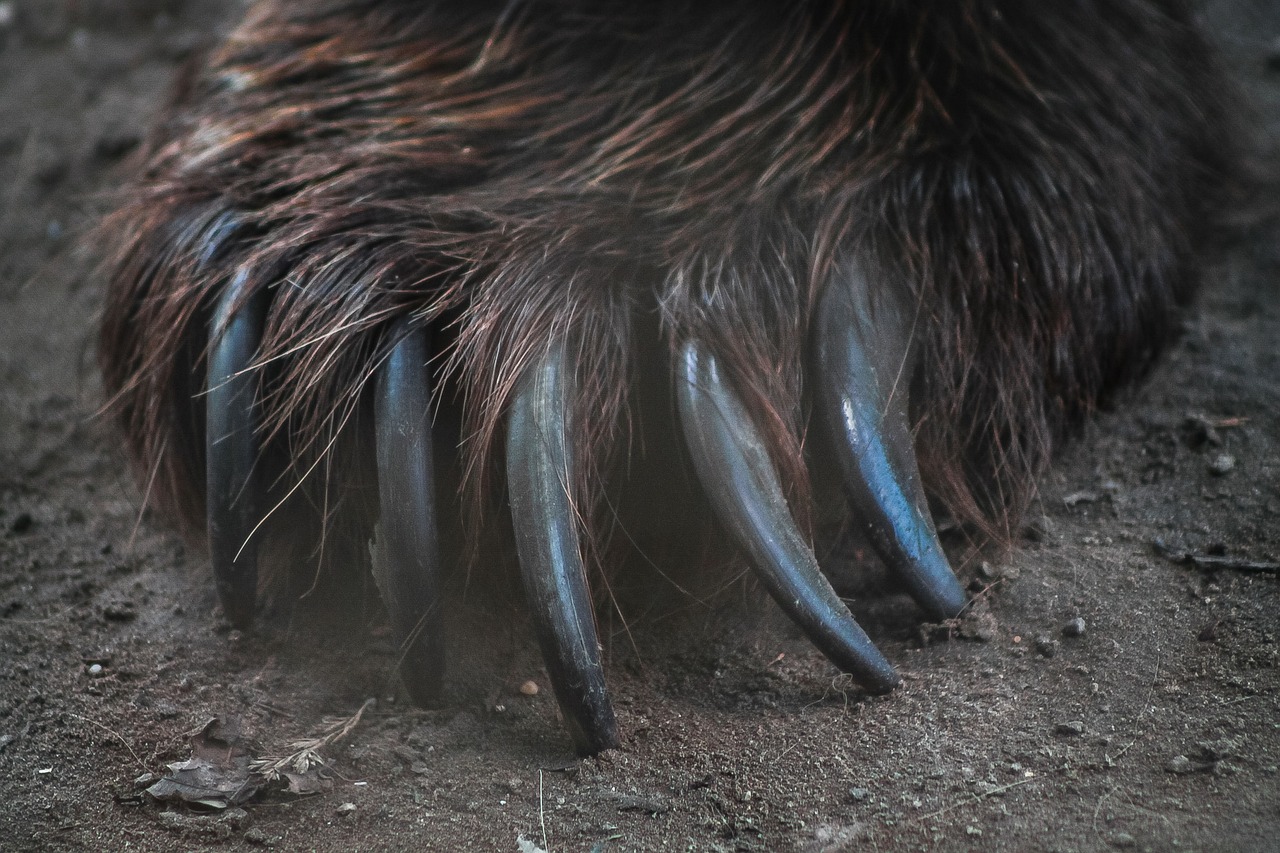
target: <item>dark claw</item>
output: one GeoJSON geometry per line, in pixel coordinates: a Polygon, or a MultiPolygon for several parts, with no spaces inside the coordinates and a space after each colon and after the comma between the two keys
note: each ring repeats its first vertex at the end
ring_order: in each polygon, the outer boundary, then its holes
{"type": "Polygon", "coordinates": [[[586,756],[618,746],[617,726],[606,688],[592,606],[579,543],[579,518],[568,488],[571,479],[567,409],[573,378],[567,372],[565,348],[561,345],[524,373],[511,409],[507,445],[508,486],[520,565],[541,648],[549,671],[552,684],[579,753],[586,756]]]}
{"type": "Polygon", "coordinates": [[[429,357],[426,332],[410,328],[402,319],[391,332],[399,339],[379,373],[376,395],[375,424],[380,516],[373,571],[402,651],[400,670],[406,687],[416,704],[428,704],[440,695],[444,670],[444,642],[440,606],[441,581],[431,433],[431,396],[427,363],[429,357]]]}
{"type": "Polygon", "coordinates": [[[817,316],[817,359],[815,378],[820,401],[818,407],[832,441],[854,517],[861,521],[872,543],[887,565],[900,573],[913,597],[932,618],[945,619],[958,615],[967,600],[939,544],[919,476],[908,414],[912,325],[905,298],[893,298],[881,282],[875,282],[880,299],[871,304],[872,284],[860,263],[845,264],[841,278],[832,282],[821,299],[817,316]]]}
{"type": "Polygon", "coordinates": [[[745,409],[719,371],[715,358],[692,341],[682,347],[681,381],[676,382],[678,406],[687,441],[699,478],[710,497],[716,516],[747,555],[768,591],[823,653],[872,692],[888,692],[900,682],[897,675],[850,614],[820,570],[812,550],[795,525],[770,458],[745,409]]]}
{"type": "Polygon", "coordinates": [[[209,543],[216,586],[226,618],[234,626],[244,628],[251,623],[255,606],[257,579],[257,538],[253,533],[260,520],[261,498],[256,467],[259,459],[255,398],[258,376],[252,365],[263,331],[267,306],[267,294],[261,290],[244,299],[247,277],[243,271],[237,274],[219,301],[210,334],[206,403],[207,413],[207,516],[209,543]]]}

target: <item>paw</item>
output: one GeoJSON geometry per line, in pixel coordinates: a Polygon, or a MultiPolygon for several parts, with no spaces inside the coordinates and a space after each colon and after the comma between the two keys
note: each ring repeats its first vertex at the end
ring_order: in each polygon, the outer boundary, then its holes
{"type": "Polygon", "coordinates": [[[157,502],[190,528],[206,528],[219,598],[233,624],[253,619],[260,549],[285,499],[316,481],[340,493],[360,475],[333,450],[352,435],[376,468],[376,579],[403,650],[402,675],[415,700],[429,700],[444,677],[438,505],[506,493],[526,595],[553,685],[579,751],[589,754],[618,744],[587,581],[610,459],[649,464],[627,435],[636,374],[660,366],[687,457],[722,532],[747,559],[763,586],[823,653],[871,691],[889,691],[899,680],[822,575],[807,535],[809,463],[838,469],[853,517],[930,618],[954,617],[966,600],[934,533],[930,502],[996,540],[1015,522],[1054,443],[1115,386],[1142,371],[1165,339],[1193,277],[1189,234],[1212,210],[1215,183],[1229,166],[1207,52],[1173,4],[1125,2],[1080,14],[986,2],[974,11],[903,11],[890,4],[574,13],[572,3],[511,13],[367,7],[330,10],[262,2],[163,119],[117,217],[100,361],[119,423],[157,502]],[[445,387],[457,389],[464,425],[464,495],[442,491],[433,466],[433,418],[445,387]]]}

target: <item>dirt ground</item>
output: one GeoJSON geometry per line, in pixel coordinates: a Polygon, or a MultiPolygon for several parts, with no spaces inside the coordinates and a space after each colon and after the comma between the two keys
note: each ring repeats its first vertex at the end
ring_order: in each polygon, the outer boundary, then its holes
{"type": "MultiPolygon", "coordinates": [[[[336,627],[306,618],[273,620],[247,636],[219,624],[206,560],[147,515],[115,441],[99,419],[92,342],[101,295],[75,239],[103,208],[99,196],[155,111],[178,64],[237,15],[237,2],[21,0],[0,3],[0,850],[309,849],[323,851],[432,849],[553,850],[1280,850],[1280,307],[1280,216],[1257,215],[1211,275],[1180,343],[1133,399],[1097,420],[1045,478],[1040,506],[1016,554],[967,569],[981,595],[974,614],[953,630],[922,630],[910,603],[873,595],[857,612],[906,679],[889,697],[865,698],[752,594],[728,596],[715,607],[674,596],[669,612],[612,631],[609,672],[625,746],[596,760],[575,761],[523,616],[460,617],[449,699],[439,710],[414,710],[399,692],[382,616],[368,604],[336,627]],[[347,736],[324,747],[326,787],[303,796],[268,787],[247,804],[216,810],[157,803],[141,791],[191,754],[191,735],[216,716],[256,758],[278,758],[373,699],[347,736]],[[530,697],[519,689],[529,679],[544,688],[530,697]]],[[[1204,11],[1258,110],[1263,150],[1280,140],[1280,3],[1215,0],[1204,11]]]]}

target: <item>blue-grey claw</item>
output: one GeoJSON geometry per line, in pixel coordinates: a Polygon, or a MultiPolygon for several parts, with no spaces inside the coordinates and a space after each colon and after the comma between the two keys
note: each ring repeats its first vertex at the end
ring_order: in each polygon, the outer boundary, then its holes
{"type": "Polygon", "coordinates": [[[888,692],[900,682],[896,672],[861,629],[820,570],[815,555],[793,520],[775,469],[762,440],[739,399],[721,372],[714,356],[692,340],[682,347],[680,373],[676,383],[678,408],[687,443],[700,480],[709,497],[716,516],[748,558],[766,589],[824,654],[871,692],[888,692]]]}
{"type": "Polygon", "coordinates": [[[400,646],[400,668],[402,679],[412,699],[420,705],[430,704],[441,692],[445,663],[441,602],[441,575],[435,493],[431,422],[432,403],[427,362],[429,357],[427,333],[402,320],[392,330],[393,339],[399,339],[379,371],[375,399],[375,430],[380,516],[373,572],[390,617],[393,632],[400,646]]]}
{"type": "Polygon", "coordinates": [[[891,291],[878,281],[874,290],[865,268],[857,262],[846,263],[822,296],[816,318],[816,361],[813,372],[819,400],[818,409],[832,444],[852,510],[885,563],[901,576],[913,597],[933,619],[955,617],[964,608],[967,599],[940,546],[920,481],[909,420],[908,387],[911,381],[911,348],[912,327],[907,290],[891,291]]]}
{"type": "Polygon", "coordinates": [[[211,329],[206,390],[206,486],[208,535],[216,588],[226,617],[233,626],[244,628],[251,623],[255,607],[258,570],[258,542],[255,530],[260,521],[262,500],[257,469],[260,453],[256,404],[258,372],[252,365],[262,337],[267,307],[267,294],[262,289],[246,297],[247,273],[238,272],[219,300],[211,329]]]}
{"type": "Polygon", "coordinates": [[[565,348],[558,344],[540,361],[531,366],[522,379],[512,404],[506,450],[509,496],[519,558],[527,596],[550,679],[579,754],[590,755],[618,746],[617,725],[606,687],[597,632],[579,541],[579,517],[570,494],[571,473],[569,403],[573,378],[568,369],[565,348]]]}

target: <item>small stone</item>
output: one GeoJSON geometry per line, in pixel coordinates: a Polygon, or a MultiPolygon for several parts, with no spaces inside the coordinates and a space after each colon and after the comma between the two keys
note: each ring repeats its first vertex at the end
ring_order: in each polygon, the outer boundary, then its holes
{"type": "Polygon", "coordinates": [[[335,813],[344,817],[350,816],[356,812],[357,806],[352,802],[344,802],[335,808],[335,813]]]}
{"type": "Polygon", "coordinates": [[[979,564],[978,571],[979,576],[987,580],[994,580],[1000,577],[999,570],[987,561],[983,561],[979,564]]]}
{"type": "Polygon", "coordinates": [[[1079,736],[1083,734],[1085,730],[1085,725],[1083,721],[1076,720],[1057,723],[1055,728],[1055,732],[1060,735],[1069,736],[1079,736]]]}
{"type": "Polygon", "coordinates": [[[519,692],[526,697],[532,697],[538,695],[539,691],[539,685],[532,679],[526,680],[519,686],[519,692]]]}
{"type": "Polygon", "coordinates": [[[1111,839],[1112,845],[1118,848],[1130,848],[1136,845],[1136,839],[1130,834],[1125,832],[1117,832],[1111,839]]]}
{"type": "Polygon", "coordinates": [[[980,836],[983,834],[981,828],[971,825],[966,825],[966,834],[970,836],[980,836]]]}
{"type": "Polygon", "coordinates": [[[14,518],[10,524],[10,530],[15,533],[24,533],[30,529],[34,522],[32,515],[27,512],[21,512],[14,518]]]}
{"type": "Polygon", "coordinates": [[[1227,474],[1236,466],[1236,458],[1230,454],[1223,453],[1215,455],[1209,463],[1208,468],[1209,472],[1216,476],[1221,476],[1227,474]]]}
{"type": "Polygon", "coordinates": [[[1086,623],[1084,619],[1077,617],[1072,619],[1063,626],[1061,632],[1064,636],[1073,638],[1083,636],[1086,631],[1086,623]]]}
{"type": "Polygon", "coordinates": [[[1165,767],[1170,772],[1179,775],[1186,775],[1195,772],[1196,768],[1193,762],[1187,756],[1179,754],[1173,757],[1165,767]]]}
{"type": "Polygon", "coordinates": [[[848,791],[850,799],[856,802],[862,802],[868,799],[869,795],[869,791],[866,788],[854,787],[848,791]]]}
{"type": "Polygon", "coordinates": [[[92,678],[97,678],[102,676],[104,672],[104,668],[101,664],[95,663],[87,668],[87,674],[92,678]]]}
{"type": "Polygon", "coordinates": [[[1042,634],[1035,637],[1034,642],[1036,650],[1039,654],[1046,658],[1053,658],[1056,654],[1058,647],[1058,642],[1047,635],[1042,634]]]}

